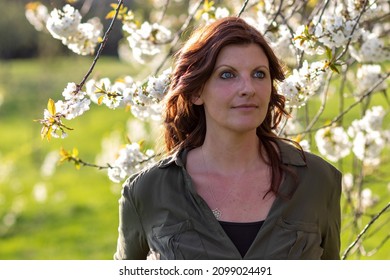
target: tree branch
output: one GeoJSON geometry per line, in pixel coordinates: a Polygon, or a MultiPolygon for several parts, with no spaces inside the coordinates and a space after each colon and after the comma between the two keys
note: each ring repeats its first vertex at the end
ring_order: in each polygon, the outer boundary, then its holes
{"type": "Polygon", "coordinates": [[[245,10],[249,2],[249,0],[245,0],[245,1],[240,10],[238,14],[237,13],[237,17],[240,17],[245,10]]]}
{"type": "Polygon", "coordinates": [[[118,16],[120,8],[121,8],[123,4],[123,0],[118,0],[118,4],[116,9],[115,14],[108,28],[105,33],[101,43],[93,61],[88,71],[82,80],[78,85],[78,90],[82,89],[86,81],[92,72],[97,62],[100,57],[103,50],[108,40],[110,32],[111,32],[114,24],[118,16]]]}
{"type": "Polygon", "coordinates": [[[366,93],[359,97],[359,99],[353,103],[346,109],[337,116],[330,121],[329,123],[319,127],[315,128],[310,128],[300,132],[288,134],[286,134],[287,137],[291,136],[295,136],[312,132],[317,131],[323,128],[329,127],[333,125],[343,118],[344,114],[345,115],[355,107],[360,104],[362,103],[362,101],[371,95],[375,89],[377,87],[383,82],[390,76],[390,72],[384,75],[382,79],[378,80],[366,93]]]}
{"type": "Polygon", "coordinates": [[[374,223],[379,217],[389,209],[390,209],[390,201],[378,214],[373,217],[373,218],[364,228],[359,234],[355,240],[356,241],[352,242],[344,252],[342,258],[342,260],[346,259],[349,253],[352,249],[359,241],[362,237],[367,231],[374,223]]]}
{"type": "Polygon", "coordinates": [[[182,33],[186,30],[194,17],[196,13],[199,9],[202,4],[203,4],[204,0],[200,0],[195,6],[195,7],[191,13],[188,16],[185,22],[180,29],[176,32],[175,37],[172,41],[171,44],[171,46],[166,56],[157,68],[155,72],[154,71],[154,75],[157,75],[165,63],[168,59],[173,53],[174,48],[178,42],[182,33]]]}

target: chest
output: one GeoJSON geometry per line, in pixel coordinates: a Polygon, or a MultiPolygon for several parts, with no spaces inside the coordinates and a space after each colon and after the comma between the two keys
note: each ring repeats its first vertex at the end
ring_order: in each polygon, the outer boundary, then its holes
{"type": "Polygon", "coordinates": [[[199,174],[192,177],[193,182],[196,190],[216,216],[218,220],[238,222],[248,222],[261,221],[265,219],[275,199],[273,193],[267,193],[270,187],[270,179],[269,172],[265,170],[257,172],[245,174],[245,176],[230,176],[224,177],[216,175],[205,175],[199,174]]]}

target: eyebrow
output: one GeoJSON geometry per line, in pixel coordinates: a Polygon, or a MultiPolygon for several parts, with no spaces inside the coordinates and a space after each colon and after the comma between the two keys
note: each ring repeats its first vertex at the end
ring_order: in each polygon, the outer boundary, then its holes
{"type": "MultiPolygon", "coordinates": [[[[236,70],[236,68],[230,65],[226,64],[222,64],[217,66],[214,68],[214,71],[218,70],[220,68],[225,67],[230,68],[236,70]]],[[[270,71],[268,66],[264,65],[259,65],[253,68],[254,69],[260,69],[265,68],[268,72],[270,71]]]]}

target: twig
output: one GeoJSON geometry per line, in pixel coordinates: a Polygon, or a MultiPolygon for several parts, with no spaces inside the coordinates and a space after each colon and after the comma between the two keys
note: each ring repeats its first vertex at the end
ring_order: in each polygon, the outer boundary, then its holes
{"type": "Polygon", "coordinates": [[[246,0],[242,6],[238,14],[237,13],[237,17],[240,17],[245,10],[249,2],[249,0],[246,0]]]}
{"type": "MultiPolygon", "coordinates": [[[[99,165],[87,162],[77,157],[73,156],[68,156],[66,159],[67,161],[72,162],[77,165],[81,165],[87,167],[97,168],[99,170],[114,168],[113,166],[108,163],[105,165],[99,165]]],[[[161,153],[157,153],[159,154],[155,154],[143,160],[138,162],[138,164],[142,164],[147,162],[157,157],[161,156],[161,153]]]]}
{"type": "Polygon", "coordinates": [[[328,79],[326,89],[324,89],[323,93],[323,97],[321,103],[321,105],[318,111],[310,123],[307,127],[307,128],[305,129],[310,131],[311,129],[319,119],[325,109],[327,100],[327,94],[330,83],[330,81],[332,77],[332,73],[330,73],[328,79]]]}
{"type": "Polygon", "coordinates": [[[182,33],[187,29],[190,23],[194,17],[196,13],[202,4],[203,4],[204,0],[200,0],[195,6],[195,7],[192,12],[192,13],[189,14],[185,22],[179,30],[179,31],[176,32],[175,37],[172,41],[171,44],[171,46],[166,56],[157,68],[154,74],[155,75],[157,75],[165,63],[172,54],[174,48],[178,42],[182,33]]]}
{"type": "Polygon", "coordinates": [[[389,209],[390,209],[390,201],[378,214],[373,217],[373,218],[364,228],[359,234],[355,240],[356,241],[352,242],[344,252],[343,257],[342,255],[342,260],[346,259],[349,253],[352,249],[359,241],[362,237],[367,231],[381,215],[389,209]]]}
{"type": "Polygon", "coordinates": [[[342,53],[340,53],[334,61],[336,61],[340,59],[347,51],[352,40],[352,36],[355,31],[360,20],[362,16],[365,11],[366,6],[368,2],[368,0],[365,0],[363,6],[362,10],[359,14],[357,19],[351,31],[350,36],[351,36],[348,41],[342,53]]]}
{"type": "Polygon", "coordinates": [[[282,8],[283,4],[283,0],[281,0],[279,4],[279,5],[278,9],[274,15],[273,19],[271,21],[268,26],[267,31],[266,29],[265,34],[269,32],[270,29],[268,28],[271,27],[272,29],[272,26],[276,20],[277,18],[281,13],[282,8]]]}
{"type": "Polygon", "coordinates": [[[116,8],[115,14],[108,28],[105,33],[102,41],[100,44],[99,48],[91,65],[88,71],[82,80],[78,85],[78,89],[82,89],[86,81],[92,72],[97,62],[100,57],[103,50],[108,40],[110,32],[111,32],[114,24],[118,16],[119,11],[121,7],[123,4],[123,0],[118,0],[118,4],[116,8]]]}
{"type": "Polygon", "coordinates": [[[166,0],[166,3],[164,4],[162,12],[160,17],[158,21],[161,25],[161,23],[163,20],[165,16],[168,9],[169,3],[170,5],[170,0],[166,0]]]}

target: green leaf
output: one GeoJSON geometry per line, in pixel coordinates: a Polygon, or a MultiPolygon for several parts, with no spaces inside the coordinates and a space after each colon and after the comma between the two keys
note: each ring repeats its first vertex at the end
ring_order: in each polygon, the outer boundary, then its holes
{"type": "Polygon", "coordinates": [[[72,153],[72,157],[73,157],[77,158],[79,154],[79,153],[78,149],[74,147],[72,153]]]}
{"type": "Polygon", "coordinates": [[[340,74],[340,73],[336,66],[334,65],[336,64],[330,64],[329,66],[332,71],[338,74],[340,74]]]}
{"type": "Polygon", "coordinates": [[[112,11],[111,11],[106,15],[105,19],[110,19],[114,18],[114,17],[116,13],[116,11],[114,10],[112,11]]]}
{"type": "Polygon", "coordinates": [[[48,110],[51,115],[55,115],[56,113],[55,104],[54,100],[50,98],[48,102],[47,107],[48,110]]]}
{"type": "Polygon", "coordinates": [[[327,57],[331,62],[332,58],[332,50],[328,47],[326,47],[326,55],[327,57]]]}

